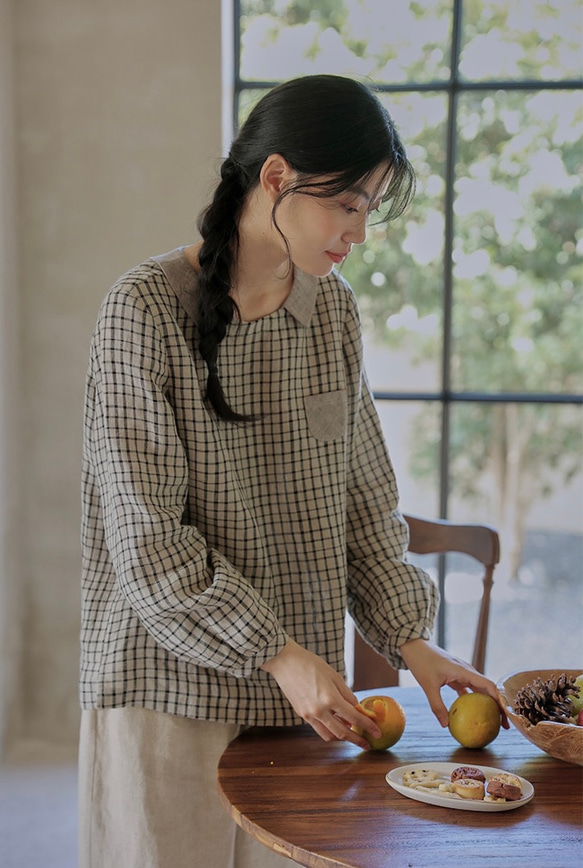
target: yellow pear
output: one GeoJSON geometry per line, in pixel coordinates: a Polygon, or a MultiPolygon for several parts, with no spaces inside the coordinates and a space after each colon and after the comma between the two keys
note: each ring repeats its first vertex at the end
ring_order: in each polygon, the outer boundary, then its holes
{"type": "Polygon", "coordinates": [[[486,694],[476,693],[461,694],[454,702],[449,709],[449,730],[451,734],[464,748],[482,748],[494,740],[499,732],[501,720],[500,708],[493,698],[486,694]]]}

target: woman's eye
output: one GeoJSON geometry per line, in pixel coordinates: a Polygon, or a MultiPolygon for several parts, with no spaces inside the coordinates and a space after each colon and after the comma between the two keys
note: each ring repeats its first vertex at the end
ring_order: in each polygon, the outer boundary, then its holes
{"type": "Polygon", "coordinates": [[[349,214],[358,213],[358,208],[348,205],[344,205],[344,210],[349,214]]]}

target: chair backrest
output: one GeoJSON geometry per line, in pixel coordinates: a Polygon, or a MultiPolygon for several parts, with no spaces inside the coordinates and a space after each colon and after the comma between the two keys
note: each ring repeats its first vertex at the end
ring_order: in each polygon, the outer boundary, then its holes
{"type": "MultiPolygon", "coordinates": [[[[454,552],[464,553],[472,557],[484,566],[482,594],[471,661],[474,668],[483,673],[485,663],[493,572],[500,559],[500,545],[498,532],[490,526],[477,524],[458,524],[444,520],[429,520],[405,514],[410,534],[409,551],[418,554],[428,554],[454,552]]],[[[398,673],[355,632],[354,651],[353,690],[370,689],[398,684],[398,673]]]]}

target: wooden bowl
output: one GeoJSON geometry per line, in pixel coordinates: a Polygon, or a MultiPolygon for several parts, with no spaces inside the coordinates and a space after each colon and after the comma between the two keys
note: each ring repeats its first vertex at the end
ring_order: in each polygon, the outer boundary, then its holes
{"type": "Polygon", "coordinates": [[[540,722],[535,725],[530,724],[525,717],[514,712],[514,701],[517,693],[521,688],[539,678],[543,681],[563,673],[572,676],[578,676],[583,672],[583,668],[577,669],[560,669],[551,670],[535,670],[515,672],[506,675],[498,681],[497,686],[509,719],[518,730],[532,743],[552,757],[578,765],[583,766],[583,727],[568,723],[540,722]]]}

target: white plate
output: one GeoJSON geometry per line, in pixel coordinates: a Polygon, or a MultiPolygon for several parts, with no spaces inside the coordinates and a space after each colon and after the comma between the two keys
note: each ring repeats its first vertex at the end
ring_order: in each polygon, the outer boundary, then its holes
{"type": "MultiPolygon", "coordinates": [[[[534,796],[534,789],[531,783],[522,777],[518,776],[522,786],[523,796],[520,800],[503,802],[488,802],[481,800],[469,800],[450,794],[425,792],[403,785],[402,778],[404,773],[411,770],[428,769],[435,771],[442,777],[449,779],[452,771],[460,766],[460,763],[428,762],[424,763],[416,763],[398,767],[387,773],[386,778],[388,784],[394,789],[408,798],[434,805],[463,810],[486,812],[493,812],[513,810],[522,806],[529,802],[534,796]]],[[[486,778],[486,782],[495,774],[505,772],[502,769],[477,765],[473,767],[481,769],[486,778]]]]}

